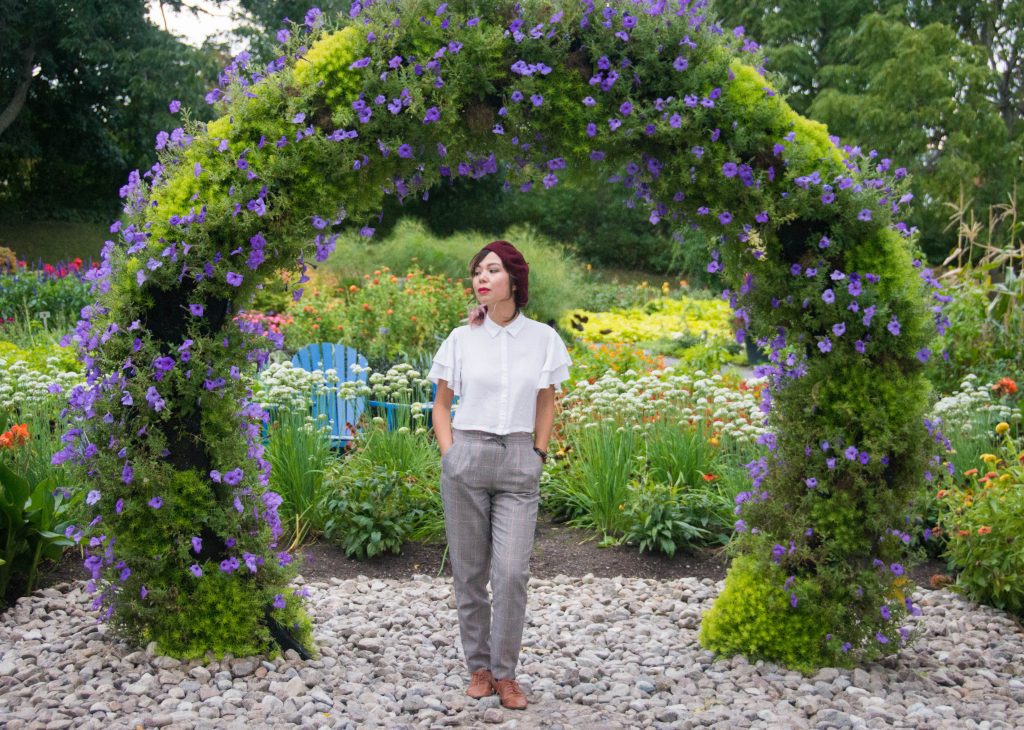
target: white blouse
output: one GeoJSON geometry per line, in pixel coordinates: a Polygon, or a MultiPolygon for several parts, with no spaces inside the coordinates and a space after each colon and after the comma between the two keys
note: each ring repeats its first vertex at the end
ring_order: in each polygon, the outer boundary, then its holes
{"type": "Polygon", "coordinates": [[[462,430],[479,430],[497,434],[535,431],[537,391],[553,385],[560,390],[560,384],[569,378],[570,358],[566,347],[557,332],[548,325],[529,319],[521,311],[514,321],[503,327],[486,317],[480,326],[463,325],[453,330],[434,357],[427,379],[435,383],[443,379],[459,398],[452,426],[462,430]]]}

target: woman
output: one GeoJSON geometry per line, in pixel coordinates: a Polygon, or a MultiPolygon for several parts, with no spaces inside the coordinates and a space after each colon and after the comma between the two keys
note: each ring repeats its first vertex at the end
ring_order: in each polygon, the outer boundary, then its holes
{"type": "Polygon", "coordinates": [[[495,241],[483,247],[470,262],[473,290],[479,305],[470,314],[469,324],[456,328],[439,348],[427,377],[438,385],[432,415],[435,433],[441,452],[441,488],[463,650],[471,677],[467,694],[477,699],[497,692],[504,708],[525,709],[528,702],[515,678],[523,630],[529,569],[539,498],[539,482],[554,421],[555,388],[569,377],[570,358],[563,342],[553,328],[530,319],[520,311],[528,302],[528,264],[518,250],[507,241],[495,241]],[[453,396],[461,398],[454,422],[449,421],[453,396]],[[494,600],[489,601],[486,586],[489,579],[494,600]]]}

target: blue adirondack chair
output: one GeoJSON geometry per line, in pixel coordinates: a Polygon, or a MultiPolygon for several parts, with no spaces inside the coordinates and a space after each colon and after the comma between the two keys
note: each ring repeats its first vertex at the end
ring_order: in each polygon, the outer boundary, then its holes
{"type": "MultiPolygon", "coordinates": [[[[359,380],[366,381],[367,376],[365,372],[356,375],[351,368],[354,363],[365,369],[367,361],[355,348],[333,343],[315,343],[300,349],[293,357],[292,364],[307,371],[334,369],[340,382],[359,380]]],[[[343,400],[334,393],[329,392],[325,394],[313,394],[312,399],[312,414],[315,418],[324,413],[331,428],[331,443],[334,448],[344,448],[356,435],[358,421],[366,405],[364,399],[343,400]]]]}

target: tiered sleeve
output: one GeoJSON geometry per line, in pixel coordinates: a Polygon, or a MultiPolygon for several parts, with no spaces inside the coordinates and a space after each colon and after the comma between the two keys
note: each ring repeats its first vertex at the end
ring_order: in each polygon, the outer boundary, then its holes
{"type": "Polygon", "coordinates": [[[456,334],[458,330],[454,330],[442,344],[433,359],[432,365],[427,378],[436,385],[440,379],[445,380],[456,396],[461,396],[461,363],[458,351],[456,334]]]}
{"type": "Polygon", "coordinates": [[[538,383],[538,390],[554,385],[557,391],[561,391],[561,383],[570,377],[569,368],[572,362],[564,342],[554,329],[550,329],[544,362],[538,383]]]}

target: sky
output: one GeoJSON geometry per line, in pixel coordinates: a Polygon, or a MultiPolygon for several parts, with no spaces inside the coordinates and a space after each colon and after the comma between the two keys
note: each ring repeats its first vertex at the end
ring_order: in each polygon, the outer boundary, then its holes
{"type": "MultiPolygon", "coordinates": [[[[148,0],[149,19],[157,26],[163,28],[165,17],[167,29],[186,43],[198,47],[210,36],[215,36],[220,40],[226,39],[227,35],[239,22],[233,16],[240,13],[237,0],[216,4],[207,0],[188,0],[188,5],[196,8],[201,12],[195,13],[184,9],[180,12],[175,12],[168,6],[164,6],[162,16],[160,4],[157,0],[148,0]]],[[[241,50],[238,41],[233,41],[232,46],[233,51],[241,50]]]]}

